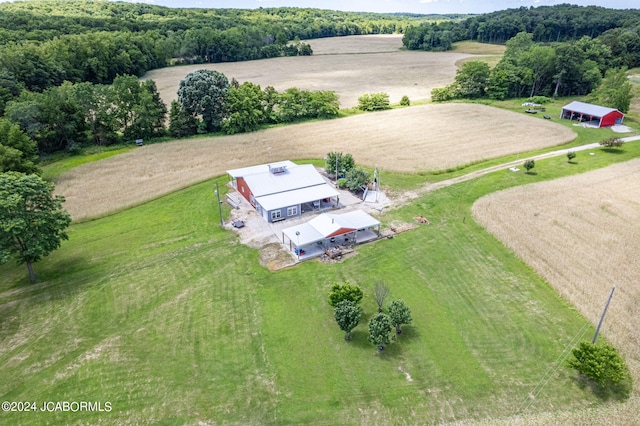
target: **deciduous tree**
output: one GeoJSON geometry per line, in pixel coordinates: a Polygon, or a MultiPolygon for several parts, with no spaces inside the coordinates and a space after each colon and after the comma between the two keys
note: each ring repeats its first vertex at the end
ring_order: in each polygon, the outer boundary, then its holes
{"type": "Polygon", "coordinates": [[[32,264],[36,262],[54,250],[60,247],[61,241],[68,239],[65,229],[69,226],[71,219],[67,211],[62,208],[63,196],[53,195],[53,184],[46,182],[36,175],[27,175],[15,172],[0,173],[0,263],[4,263],[13,257],[20,263],[27,264],[30,280],[34,283],[36,279],[32,264]]]}
{"type": "Polygon", "coordinates": [[[222,125],[223,130],[228,134],[248,132],[258,129],[261,124],[265,121],[265,115],[263,107],[263,98],[264,94],[259,85],[249,82],[245,82],[237,87],[232,85],[228,92],[227,99],[227,115],[222,125]]]}
{"type": "Polygon", "coordinates": [[[409,307],[405,304],[403,300],[399,299],[391,302],[388,308],[390,320],[393,325],[396,329],[397,334],[402,333],[401,326],[412,322],[411,311],[409,307]]]}
{"type": "Polygon", "coordinates": [[[462,67],[457,71],[453,88],[457,95],[456,97],[471,98],[476,98],[484,96],[489,83],[490,71],[489,65],[485,62],[479,61],[472,61],[463,63],[462,67]]]}
{"type": "Polygon", "coordinates": [[[626,68],[608,69],[605,76],[600,85],[587,97],[588,101],[613,108],[615,108],[624,113],[629,111],[631,100],[633,97],[633,89],[632,85],[627,77],[627,72],[626,68]]]}
{"type": "Polygon", "coordinates": [[[217,130],[225,117],[226,109],[227,94],[229,89],[229,81],[225,75],[217,71],[213,70],[201,69],[188,74],[180,83],[178,91],[178,100],[184,109],[195,117],[201,119],[204,125],[204,129],[209,132],[217,130]]]}
{"type": "Polygon", "coordinates": [[[169,134],[173,137],[180,138],[195,135],[198,129],[198,123],[196,118],[183,109],[180,103],[174,100],[172,102],[169,117],[169,134]]]}
{"type": "Polygon", "coordinates": [[[535,160],[531,159],[527,160],[526,160],[523,165],[526,170],[526,173],[530,173],[530,170],[534,168],[535,166],[535,160]]]}
{"type": "Polygon", "coordinates": [[[377,313],[369,322],[369,336],[368,340],[373,344],[377,346],[378,351],[382,351],[385,345],[390,343],[390,333],[393,327],[390,317],[383,313],[377,313]]]}
{"type": "Polygon", "coordinates": [[[28,137],[20,128],[19,126],[11,123],[5,119],[0,119],[0,173],[14,171],[29,174],[35,173],[39,175],[37,148],[35,142],[28,137]]]}
{"type": "Polygon", "coordinates": [[[351,332],[359,323],[361,316],[361,308],[354,302],[350,300],[342,300],[335,306],[334,315],[337,323],[341,330],[345,332],[345,340],[348,341],[351,339],[351,332]]]}
{"type": "Polygon", "coordinates": [[[355,167],[355,160],[351,154],[344,154],[340,152],[332,152],[327,153],[325,160],[325,171],[330,174],[337,174],[336,178],[343,176],[349,171],[355,167]]]}
{"type": "Polygon", "coordinates": [[[374,288],[375,299],[378,306],[378,312],[382,312],[382,308],[385,300],[389,292],[389,288],[385,285],[383,281],[376,281],[374,288]]]}
{"type": "Polygon", "coordinates": [[[356,191],[360,189],[369,182],[370,178],[370,174],[365,170],[359,167],[355,167],[348,171],[345,175],[345,183],[347,188],[352,191],[356,191]]]}

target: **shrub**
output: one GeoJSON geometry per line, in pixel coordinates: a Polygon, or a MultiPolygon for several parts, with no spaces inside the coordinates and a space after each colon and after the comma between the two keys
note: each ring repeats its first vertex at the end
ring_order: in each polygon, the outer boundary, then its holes
{"type": "Polygon", "coordinates": [[[409,96],[404,95],[401,99],[400,104],[402,106],[410,106],[410,101],[408,97],[409,96]]]}
{"type": "Polygon", "coordinates": [[[361,301],[363,297],[363,293],[359,286],[351,284],[347,280],[342,284],[334,283],[329,294],[329,306],[336,307],[342,300],[348,300],[353,302],[357,305],[361,301]]]}
{"type": "Polygon", "coordinates": [[[382,110],[390,108],[389,103],[389,95],[385,93],[376,93],[372,94],[365,94],[361,96],[358,100],[358,109],[365,111],[371,111],[382,110]]]}
{"type": "Polygon", "coordinates": [[[616,148],[622,146],[623,142],[621,139],[615,136],[612,136],[599,142],[600,145],[609,148],[616,148]]]}
{"type": "Polygon", "coordinates": [[[622,398],[626,399],[630,395],[631,389],[631,379],[629,371],[624,361],[613,347],[607,344],[596,345],[589,342],[583,341],[572,352],[573,358],[568,361],[568,365],[600,386],[601,390],[605,389],[617,392],[622,398]]]}
{"type": "Polygon", "coordinates": [[[455,93],[448,86],[443,88],[438,88],[432,89],[431,94],[431,98],[433,102],[442,102],[451,100],[455,98],[455,93]]]}
{"type": "Polygon", "coordinates": [[[529,98],[528,101],[529,102],[537,104],[545,104],[551,102],[552,100],[551,98],[544,96],[536,96],[529,98]]]}

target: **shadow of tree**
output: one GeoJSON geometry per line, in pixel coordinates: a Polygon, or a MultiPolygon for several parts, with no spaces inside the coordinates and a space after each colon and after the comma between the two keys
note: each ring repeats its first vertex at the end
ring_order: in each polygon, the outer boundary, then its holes
{"type": "Polygon", "coordinates": [[[584,375],[578,375],[575,380],[578,385],[581,389],[589,388],[594,395],[604,401],[611,401],[622,402],[627,400],[631,395],[633,389],[632,380],[630,377],[617,383],[610,383],[603,385],[601,385],[590,379],[584,375]]]}
{"type": "Polygon", "coordinates": [[[624,150],[619,148],[611,147],[606,147],[601,149],[603,151],[610,154],[623,154],[624,152],[624,150]]]}

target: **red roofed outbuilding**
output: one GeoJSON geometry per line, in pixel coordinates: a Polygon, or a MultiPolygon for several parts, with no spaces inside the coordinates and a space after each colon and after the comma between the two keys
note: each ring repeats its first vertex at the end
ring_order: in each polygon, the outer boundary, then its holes
{"type": "Polygon", "coordinates": [[[609,127],[618,124],[622,124],[624,117],[623,113],[616,109],[577,101],[573,101],[562,108],[562,112],[560,118],[564,119],[575,120],[582,122],[588,122],[598,127],[609,127]]]}

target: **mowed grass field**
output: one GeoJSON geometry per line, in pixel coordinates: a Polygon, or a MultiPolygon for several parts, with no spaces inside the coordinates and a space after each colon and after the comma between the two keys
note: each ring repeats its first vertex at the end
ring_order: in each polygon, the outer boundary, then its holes
{"type": "Polygon", "coordinates": [[[591,424],[590,419],[614,419],[618,425],[635,415],[616,402],[605,406],[587,389],[581,388],[563,362],[574,343],[593,334],[592,318],[585,319],[508,248],[472,221],[471,204],[489,192],[621,161],[640,155],[638,145],[631,144],[620,154],[599,154],[573,167],[560,158],[539,161],[537,176],[503,171],[424,195],[408,205],[381,216],[383,222],[408,221],[420,213],[432,224],[359,248],[358,255],[340,264],[307,263],[274,273],[258,265],[258,251],[239,244],[234,233],[220,229],[211,180],[108,217],[71,225],[70,240],[36,267],[40,283],[29,284],[25,266],[0,265],[0,394],[7,401],[87,401],[111,402],[111,412],[1,413],[9,424],[129,423],[202,424],[420,424],[452,421],[494,424],[506,417],[502,424],[548,424],[559,418],[563,424],[591,424]],[[366,340],[366,321],[374,313],[373,284],[383,278],[391,290],[391,298],[403,298],[412,308],[414,323],[380,355],[366,340]],[[345,343],[325,299],[332,282],[347,280],[361,285],[365,292],[363,323],[354,331],[352,343],[345,343]]]}
{"type": "Polygon", "coordinates": [[[234,78],[241,83],[246,81],[258,84],[263,88],[271,85],[280,92],[292,87],[308,90],[332,90],[338,94],[341,108],[351,108],[357,106],[359,97],[366,93],[386,92],[392,103],[398,103],[403,96],[408,96],[411,101],[428,100],[433,88],[446,86],[452,82],[456,71],[456,61],[472,56],[468,53],[456,52],[430,53],[413,51],[402,51],[402,35],[374,35],[370,36],[354,36],[312,40],[308,41],[314,50],[314,55],[306,57],[285,57],[243,62],[189,65],[164,68],[151,71],[144,75],[144,79],[153,79],[163,100],[168,106],[172,100],[176,99],[180,81],[189,73],[201,69],[209,69],[221,72],[230,80],[234,78]]]}
{"type": "Polygon", "coordinates": [[[72,225],[69,242],[35,267],[41,282],[29,284],[24,266],[1,265],[0,393],[5,401],[109,401],[113,409],[107,413],[1,413],[12,424],[72,423],[261,424],[420,424],[560,410],[579,410],[600,404],[597,398],[574,382],[573,373],[560,362],[577,338],[594,328],[530,269],[470,218],[471,202],[489,190],[528,181],[526,176],[503,172],[432,193],[382,219],[411,221],[416,214],[426,215],[432,224],[359,248],[359,254],[341,264],[306,263],[281,272],[270,272],[258,264],[258,251],[239,244],[234,233],[219,228],[212,182],[206,182],[106,218],[72,225]],[[366,321],[374,312],[373,283],[384,278],[393,298],[403,298],[412,308],[414,323],[380,355],[366,340],[366,321]],[[345,343],[325,299],[332,282],[347,280],[361,285],[366,294],[362,324],[354,331],[352,343],[345,343]],[[538,387],[545,378],[551,378],[542,389],[538,387]]]}
{"type": "MultiPolygon", "coordinates": [[[[627,405],[628,421],[623,423],[621,415],[617,417],[621,424],[640,424],[640,314],[640,226],[640,160],[636,159],[595,171],[542,183],[517,187],[482,197],[473,206],[473,214],[481,224],[521,258],[554,287],[556,291],[595,324],[599,319],[612,286],[616,287],[612,301],[601,329],[602,335],[619,349],[626,360],[635,380],[635,395],[627,405]]],[[[591,160],[586,152],[576,159],[579,163],[591,160]]],[[[598,418],[604,421],[613,413],[605,411],[598,418]]],[[[596,150],[595,155],[615,155],[596,150]]]]}
{"type": "Polygon", "coordinates": [[[79,166],[56,178],[56,190],[67,198],[65,206],[76,220],[95,218],[150,200],[201,181],[225,174],[225,170],[273,161],[322,158],[330,151],[350,152],[358,164],[373,168],[377,165],[381,170],[411,173],[436,171],[508,155],[551,147],[569,142],[577,135],[569,128],[547,121],[496,108],[473,104],[429,104],[337,119],[278,127],[246,134],[197,138],[141,147],[126,153],[79,166]]]}

